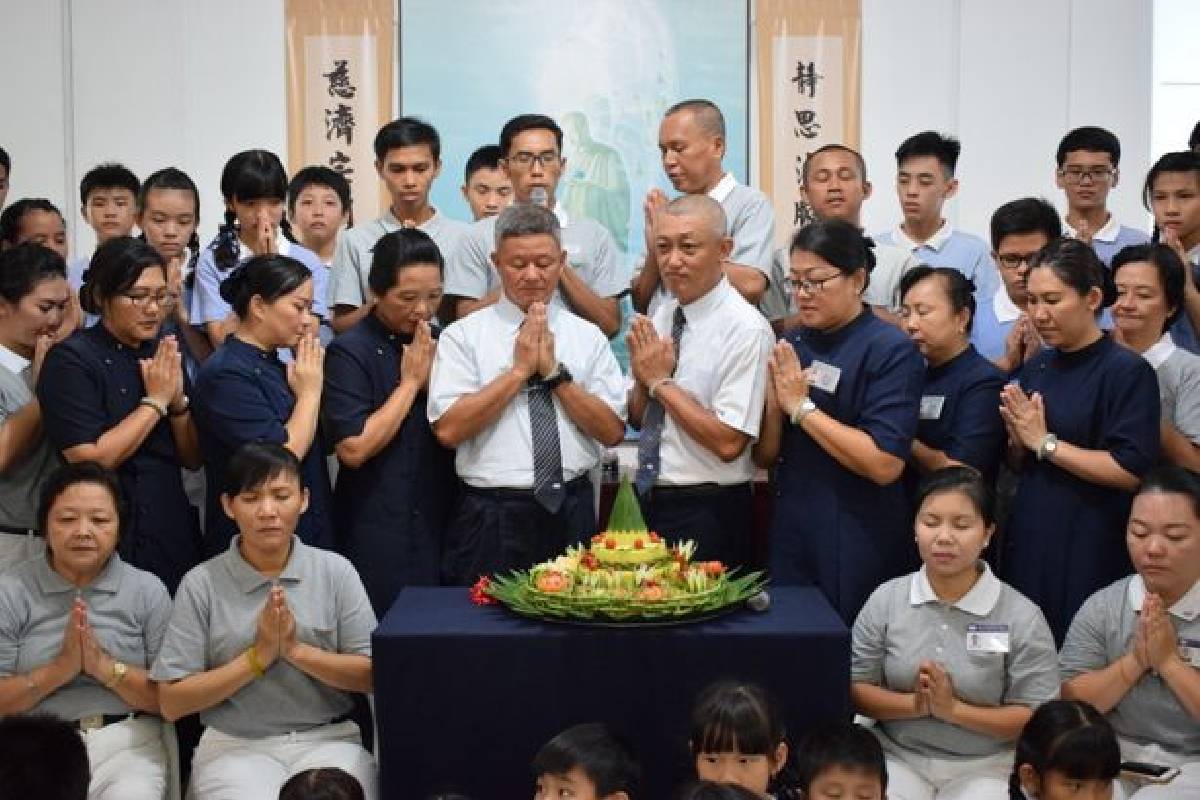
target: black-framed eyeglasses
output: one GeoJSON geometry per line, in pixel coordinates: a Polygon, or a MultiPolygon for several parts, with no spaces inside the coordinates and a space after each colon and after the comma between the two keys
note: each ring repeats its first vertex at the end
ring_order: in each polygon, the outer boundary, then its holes
{"type": "Polygon", "coordinates": [[[509,157],[508,161],[522,167],[530,167],[536,160],[543,168],[557,163],[560,157],[558,151],[546,151],[539,153],[535,153],[524,151],[520,151],[509,157]]]}
{"type": "Polygon", "coordinates": [[[997,259],[1002,267],[1009,269],[1016,269],[1022,265],[1032,266],[1033,259],[1036,257],[1039,251],[1024,253],[1014,253],[998,254],[997,259]]]}
{"type": "Polygon", "coordinates": [[[1087,179],[1094,183],[1109,181],[1116,172],[1114,168],[1100,167],[1085,168],[1081,167],[1067,167],[1059,170],[1059,174],[1067,182],[1073,184],[1083,183],[1087,179]]]}
{"type": "Polygon", "coordinates": [[[784,279],[784,284],[785,288],[788,292],[795,293],[802,291],[809,294],[819,294],[824,292],[826,284],[839,278],[847,277],[843,273],[837,272],[827,277],[816,279],[799,279],[789,276],[784,279]]]}
{"type": "Polygon", "coordinates": [[[165,289],[157,292],[123,292],[122,296],[129,300],[131,304],[139,307],[144,308],[153,303],[162,306],[174,301],[173,293],[165,289]]]}

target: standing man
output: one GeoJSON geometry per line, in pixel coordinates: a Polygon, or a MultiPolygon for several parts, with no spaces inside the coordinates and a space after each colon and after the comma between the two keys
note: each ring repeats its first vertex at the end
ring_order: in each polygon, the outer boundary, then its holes
{"type": "Polygon", "coordinates": [[[748,552],[754,467],[749,445],[758,435],[762,418],[768,357],[774,341],[770,327],[760,313],[735,290],[723,269],[733,246],[721,204],[703,194],[687,194],[668,203],[657,217],[654,232],[654,255],[670,295],[651,318],[637,316],[627,336],[634,384],[629,396],[630,420],[641,428],[636,481],[650,527],[666,537],[696,540],[698,557],[733,564],[745,563],[748,552]]]}
{"type": "Polygon", "coordinates": [[[1063,220],[1064,235],[1089,243],[1107,267],[1116,253],[1126,246],[1148,243],[1150,237],[1142,231],[1121,225],[1118,219],[1107,208],[1107,199],[1111,190],[1116,187],[1119,179],[1120,144],[1116,136],[1106,129],[1088,126],[1072,130],[1061,140],[1056,153],[1056,184],[1066,195],[1067,210],[1063,220]]]}
{"type": "Polygon", "coordinates": [[[465,585],[484,575],[530,567],[595,534],[597,524],[589,471],[599,463],[605,447],[617,444],[624,436],[625,382],[606,337],[597,327],[552,300],[567,267],[558,219],[550,210],[525,202],[506,208],[494,221],[496,242],[492,260],[502,286],[495,301],[446,328],[440,337],[430,380],[428,413],[435,435],[445,447],[456,448],[456,470],[465,485],[449,521],[443,559],[443,579],[465,585]]]}
{"type": "MultiPolygon", "coordinates": [[[[474,222],[484,218],[497,215],[512,202],[512,184],[501,165],[501,152],[497,145],[491,144],[478,147],[468,159],[465,169],[464,182],[461,191],[472,212],[474,222]]],[[[443,257],[449,254],[443,253],[443,257]]]]}
{"type": "MultiPolygon", "coordinates": [[[[555,121],[543,115],[527,114],[510,119],[502,129],[499,142],[503,168],[512,183],[515,204],[536,204],[552,210],[560,225],[561,242],[568,258],[547,301],[561,306],[599,327],[606,337],[613,337],[621,326],[619,299],[629,288],[617,260],[618,249],[610,233],[593,219],[569,217],[555,196],[566,162],[562,155],[563,133],[555,121]]],[[[498,243],[495,216],[476,221],[466,232],[459,248],[448,253],[445,289],[448,301],[442,308],[459,318],[498,301],[503,292],[492,257],[498,243]]]]}
{"type": "MultiPolygon", "coordinates": [[[[762,192],[738,183],[731,172],[726,172],[722,164],[726,149],[726,131],[724,118],[718,107],[709,100],[695,99],[680,102],[668,109],[660,126],[659,145],[664,170],[675,189],[685,194],[706,195],[720,203],[728,223],[727,235],[734,241],[724,271],[732,285],[749,303],[756,304],[768,289],[774,234],[774,219],[770,201],[762,192]]],[[[668,200],[660,190],[654,188],[647,196],[644,207],[646,219],[646,253],[644,265],[632,282],[633,307],[644,313],[664,300],[660,265],[656,259],[652,230],[668,200]]]]}
{"type": "Polygon", "coordinates": [[[402,117],[383,126],[374,140],[375,167],[391,198],[391,205],[385,214],[374,221],[349,229],[339,239],[331,271],[328,303],[332,310],[332,328],[339,333],[348,329],[369,313],[373,300],[368,284],[372,249],[380,237],[402,227],[414,227],[429,234],[445,258],[453,251],[467,227],[465,223],[446,217],[428,203],[430,190],[441,169],[440,138],[435,128],[422,120],[412,117],[402,117]]]}

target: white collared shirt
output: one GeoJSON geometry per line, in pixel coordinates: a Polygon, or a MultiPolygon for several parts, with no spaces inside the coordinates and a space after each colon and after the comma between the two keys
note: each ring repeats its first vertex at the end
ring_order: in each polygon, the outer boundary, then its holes
{"type": "Polygon", "coordinates": [[[722,205],[737,185],[736,179],[731,172],[726,172],[718,183],[707,193],[709,197],[722,205]]]}
{"type": "MultiPolygon", "coordinates": [[[[430,421],[434,423],[462,397],[479,391],[512,368],[514,340],[526,315],[503,293],[497,303],[475,312],[448,326],[441,334],[430,379],[427,410],[430,421]]],[[[456,448],[456,470],[465,483],[477,487],[531,488],[533,484],[533,454],[527,393],[523,391],[514,398],[494,422],[456,448]]],[[[593,324],[556,305],[548,305],[548,317],[558,360],[568,368],[576,384],[605,403],[619,417],[625,419],[625,380],[604,334],[593,324]]],[[[555,397],[564,480],[572,480],[594,467],[602,456],[605,448],[575,425],[555,397]]]]}
{"type": "MultiPolygon", "coordinates": [[[[716,286],[702,297],[683,307],[686,324],[683,331],[674,381],[703,407],[713,412],[719,421],[756,439],[761,424],[768,356],[774,341],[770,326],[756,308],[745,301],[723,276],[716,286]]],[[[692,485],[704,483],[731,485],[750,481],[754,473],[749,444],[733,462],[726,463],[687,434],[667,412],[661,439],[659,485],[692,485]]],[[[660,336],[670,336],[677,302],[672,296],[654,314],[653,321],[660,336]]]]}
{"type": "Polygon", "coordinates": [[[31,364],[30,360],[0,344],[0,366],[12,373],[19,376],[31,364]]]}
{"type": "MultiPolygon", "coordinates": [[[[1200,581],[1197,581],[1185,594],[1168,609],[1169,614],[1187,622],[1195,621],[1200,614],[1200,581]]],[[[1143,578],[1139,573],[1130,577],[1128,588],[1128,597],[1131,608],[1136,612],[1140,613],[1147,593],[1143,578]]]]}
{"type": "MultiPolygon", "coordinates": [[[[981,571],[974,585],[963,597],[949,605],[978,617],[985,617],[993,611],[999,599],[1003,585],[991,570],[987,563],[983,562],[981,571]]],[[[910,604],[914,606],[941,602],[928,579],[927,567],[923,565],[914,576],[910,589],[910,604]]]]}
{"type": "Polygon", "coordinates": [[[917,242],[907,235],[902,225],[898,223],[892,230],[892,243],[910,252],[914,252],[923,246],[928,247],[938,252],[951,237],[954,231],[948,220],[943,219],[939,229],[927,240],[923,242],[917,242]]]}
{"type": "Polygon", "coordinates": [[[1012,322],[1018,319],[1023,312],[1010,298],[1006,289],[1002,287],[993,294],[993,308],[997,321],[1004,323],[1012,322]]]}
{"type": "MultiPolygon", "coordinates": [[[[1121,226],[1115,214],[1110,213],[1107,220],[1104,225],[1092,234],[1092,240],[1110,243],[1115,242],[1120,231],[1121,226]]],[[[1065,215],[1062,219],[1063,234],[1065,238],[1078,238],[1078,232],[1068,221],[1065,215]]]]}
{"type": "Polygon", "coordinates": [[[1142,353],[1146,361],[1156,370],[1160,369],[1167,360],[1177,349],[1169,333],[1165,332],[1159,341],[1142,353]]]}

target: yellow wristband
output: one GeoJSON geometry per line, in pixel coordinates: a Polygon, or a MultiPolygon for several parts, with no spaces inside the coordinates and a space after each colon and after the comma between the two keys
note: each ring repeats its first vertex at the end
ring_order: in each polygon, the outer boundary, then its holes
{"type": "Polygon", "coordinates": [[[246,657],[249,665],[256,678],[262,678],[265,674],[265,669],[259,660],[255,646],[251,645],[245,652],[246,657]]]}

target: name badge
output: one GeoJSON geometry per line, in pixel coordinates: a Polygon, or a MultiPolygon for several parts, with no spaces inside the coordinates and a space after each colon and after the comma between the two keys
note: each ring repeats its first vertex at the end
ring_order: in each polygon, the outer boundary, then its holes
{"type": "Polygon", "coordinates": [[[1179,638],[1178,644],[1180,659],[1194,668],[1200,668],[1200,640],[1193,639],[1179,638]]]}
{"type": "Polygon", "coordinates": [[[835,393],[840,379],[841,369],[821,361],[815,359],[810,367],[810,384],[830,394],[835,393]]]}
{"type": "Polygon", "coordinates": [[[975,623],[967,625],[967,652],[974,652],[1008,654],[1010,650],[1010,626],[1006,624],[982,624],[975,623]]]}
{"type": "Polygon", "coordinates": [[[940,418],[945,402],[945,397],[938,395],[926,395],[921,398],[919,415],[921,420],[936,420],[940,418]]]}

